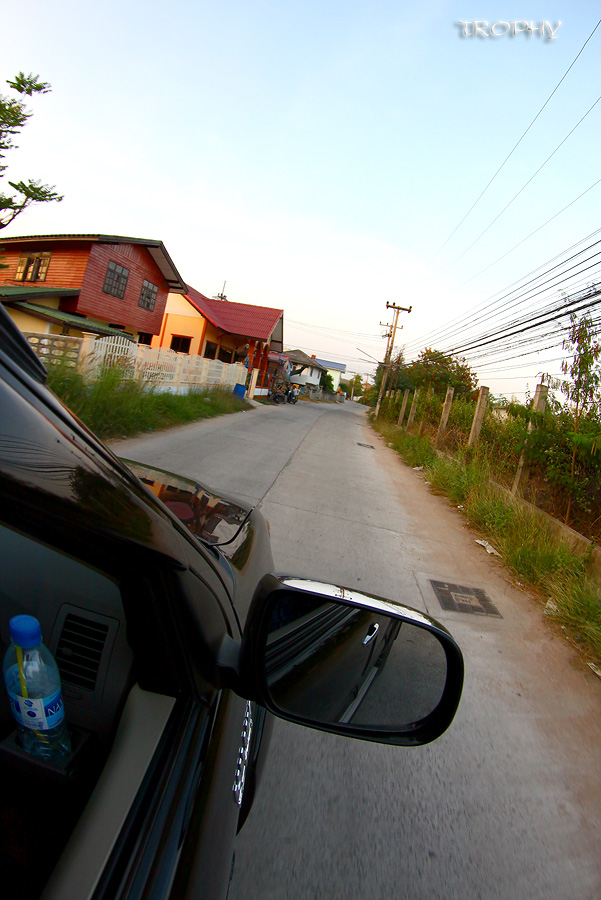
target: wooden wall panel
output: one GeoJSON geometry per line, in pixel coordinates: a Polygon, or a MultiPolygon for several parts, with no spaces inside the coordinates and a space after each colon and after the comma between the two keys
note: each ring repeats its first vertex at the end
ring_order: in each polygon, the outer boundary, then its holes
{"type": "Polygon", "coordinates": [[[4,244],[2,249],[3,263],[8,265],[8,269],[0,269],[0,283],[28,286],[33,285],[50,287],[71,288],[79,288],[82,284],[91,245],[79,242],[62,244],[58,246],[47,241],[39,240],[34,240],[26,244],[20,243],[16,245],[4,244]],[[28,282],[14,281],[19,257],[28,252],[42,252],[51,251],[51,257],[45,281],[41,282],[28,282]]]}
{"type": "Polygon", "coordinates": [[[146,248],[142,245],[128,244],[94,244],[90,252],[81,291],[76,306],[72,310],[124,327],[153,334],[159,334],[168,294],[168,287],[160,271],[146,248]],[[102,292],[108,266],[110,260],[130,270],[124,298],[120,299],[102,292]],[[144,280],[148,280],[159,287],[153,312],[138,306],[144,280]]]}
{"type": "Polygon", "coordinates": [[[159,334],[168,295],[168,286],[146,247],[136,244],[103,244],[91,241],[56,241],[34,238],[14,245],[4,244],[3,261],[9,268],[0,269],[0,283],[27,287],[33,284],[40,287],[81,289],[79,297],[62,298],[61,309],[66,312],[78,313],[131,330],[159,334]],[[28,252],[51,251],[51,257],[45,280],[41,282],[16,282],[15,277],[19,256],[28,252]],[[102,292],[109,261],[113,261],[129,270],[129,277],[123,300],[102,292]],[[144,279],[158,286],[154,310],[150,311],[138,306],[144,279]]]}

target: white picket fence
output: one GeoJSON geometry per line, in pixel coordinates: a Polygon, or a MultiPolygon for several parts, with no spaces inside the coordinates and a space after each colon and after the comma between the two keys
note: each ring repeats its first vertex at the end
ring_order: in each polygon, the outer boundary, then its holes
{"type": "Polygon", "coordinates": [[[106,365],[119,366],[123,371],[123,376],[142,380],[154,389],[176,393],[186,393],[191,389],[202,386],[216,386],[232,387],[246,382],[247,370],[242,364],[227,364],[220,361],[179,353],[167,348],[152,349],[146,345],[141,345],[120,336],[75,338],[58,335],[47,335],[26,333],[25,336],[36,353],[46,365],[64,362],[71,366],[79,366],[87,378],[92,379],[99,370],[106,365]]]}

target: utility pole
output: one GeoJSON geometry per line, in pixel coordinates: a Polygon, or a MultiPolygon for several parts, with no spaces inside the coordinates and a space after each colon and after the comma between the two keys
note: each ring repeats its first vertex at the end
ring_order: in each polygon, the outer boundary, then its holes
{"type": "Polygon", "coordinates": [[[375,412],[375,418],[378,419],[382,398],[383,398],[390,365],[398,322],[398,318],[400,311],[411,312],[412,307],[406,308],[395,305],[397,304],[386,302],[386,308],[394,310],[394,320],[390,336],[390,340],[388,344],[384,364],[384,369],[382,377],[380,390],[375,412]]]}
{"type": "MultiPolygon", "coordinates": [[[[382,336],[387,338],[387,345],[385,355],[385,360],[388,358],[390,350],[390,339],[392,336],[392,329],[382,336]]],[[[380,322],[379,325],[387,329],[391,329],[393,327],[388,323],[384,323],[380,322]]]]}

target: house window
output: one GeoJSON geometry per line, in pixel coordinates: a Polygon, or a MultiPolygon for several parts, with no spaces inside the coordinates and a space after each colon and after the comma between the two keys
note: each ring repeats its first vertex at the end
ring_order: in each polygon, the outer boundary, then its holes
{"type": "Polygon", "coordinates": [[[18,263],[15,280],[32,282],[39,281],[45,281],[51,255],[51,252],[32,252],[34,253],[21,254],[18,263]]]}
{"type": "Polygon", "coordinates": [[[221,361],[228,364],[232,362],[232,350],[228,348],[221,347],[219,351],[218,358],[221,361]]]}
{"type": "Polygon", "coordinates": [[[155,305],[158,290],[157,286],[146,280],[144,280],[139,301],[139,306],[148,310],[153,310],[155,305]]]}
{"type": "Polygon", "coordinates": [[[138,344],[150,346],[152,339],[153,335],[151,333],[147,333],[139,332],[138,335],[138,344]]]}
{"type": "Polygon", "coordinates": [[[170,346],[170,348],[176,352],[188,354],[190,349],[191,337],[178,335],[172,335],[170,346]]]}
{"type": "Polygon", "coordinates": [[[129,270],[112,261],[108,265],[104,285],[102,291],[123,300],[129,274],[129,270]]]}
{"type": "Polygon", "coordinates": [[[204,358],[215,359],[217,351],[217,344],[207,341],[205,346],[204,355],[203,353],[204,358]]]}

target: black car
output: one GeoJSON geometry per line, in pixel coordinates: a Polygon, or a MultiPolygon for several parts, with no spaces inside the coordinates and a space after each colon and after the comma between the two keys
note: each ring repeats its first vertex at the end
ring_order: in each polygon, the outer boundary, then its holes
{"type": "Polygon", "coordinates": [[[451,722],[459,701],[463,675],[462,655],[447,631],[422,614],[401,605],[341,588],[274,573],[267,524],[258,511],[182,478],[117,460],[45,387],[45,370],[0,306],[0,651],[8,650],[10,617],[22,612],[35,616],[59,667],[73,751],[66,761],[50,762],[29,757],[17,742],[6,693],[0,689],[0,880],[2,898],[61,900],[156,898],[225,898],[230,880],[235,835],[247,818],[265,758],[273,715],[339,734],[407,746],[435,740],[451,722]]]}

